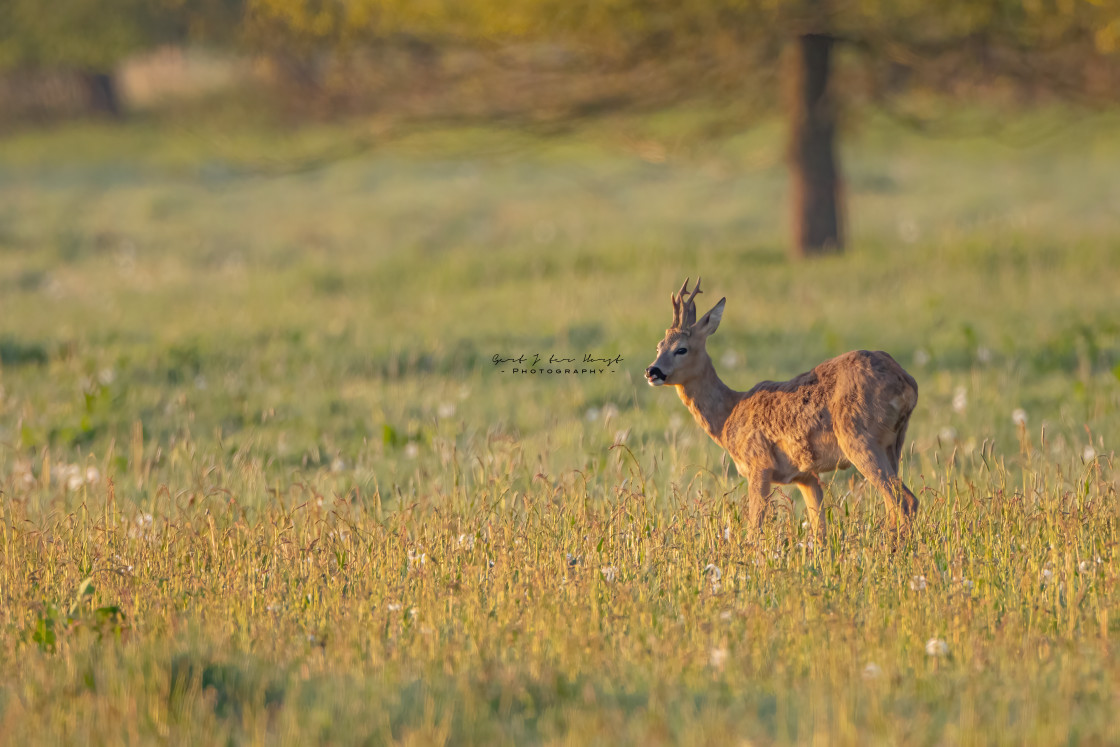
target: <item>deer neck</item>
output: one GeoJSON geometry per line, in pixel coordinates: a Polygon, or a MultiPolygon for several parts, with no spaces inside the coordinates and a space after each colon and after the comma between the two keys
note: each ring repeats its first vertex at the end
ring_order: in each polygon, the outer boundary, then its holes
{"type": "Polygon", "coordinates": [[[680,398],[693,415],[697,423],[719,444],[723,444],[723,431],[727,420],[739,399],[739,394],[722,382],[715,370],[709,357],[704,363],[700,374],[677,386],[677,391],[680,398]]]}

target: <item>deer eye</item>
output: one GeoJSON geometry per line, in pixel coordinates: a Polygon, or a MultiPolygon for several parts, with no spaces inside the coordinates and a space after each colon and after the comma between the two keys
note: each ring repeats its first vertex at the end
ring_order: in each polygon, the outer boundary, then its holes
{"type": "Polygon", "coordinates": [[[683,355],[687,353],[687,348],[683,347],[679,347],[675,352],[675,355],[683,355]]]}

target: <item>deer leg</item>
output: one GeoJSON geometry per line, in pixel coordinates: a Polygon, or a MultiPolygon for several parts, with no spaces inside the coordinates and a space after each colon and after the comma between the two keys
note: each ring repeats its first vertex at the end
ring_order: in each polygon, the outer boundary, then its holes
{"type": "Polygon", "coordinates": [[[818,479],[815,475],[808,474],[794,478],[794,483],[800,491],[804,499],[811,528],[815,536],[824,541],[826,528],[826,520],[821,510],[823,499],[823,492],[818,479]]]}
{"type": "Polygon", "coordinates": [[[882,493],[892,525],[897,526],[901,523],[908,523],[917,510],[918,500],[897,475],[896,463],[880,444],[863,440],[853,440],[845,443],[843,439],[838,439],[847,459],[882,493]]]}
{"type": "Polygon", "coordinates": [[[763,522],[771,490],[771,470],[767,469],[751,475],[748,479],[749,521],[755,528],[756,532],[761,532],[763,522]]]}

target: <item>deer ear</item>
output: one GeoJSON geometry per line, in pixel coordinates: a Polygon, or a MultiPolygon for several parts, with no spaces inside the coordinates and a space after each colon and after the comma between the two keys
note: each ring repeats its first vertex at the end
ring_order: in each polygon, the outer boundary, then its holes
{"type": "Polygon", "coordinates": [[[699,320],[693,326],[693,332],[706,337],[715,332],[719,325],[725,306],[726,298],[722,298],[717,304],[699,320]]]}

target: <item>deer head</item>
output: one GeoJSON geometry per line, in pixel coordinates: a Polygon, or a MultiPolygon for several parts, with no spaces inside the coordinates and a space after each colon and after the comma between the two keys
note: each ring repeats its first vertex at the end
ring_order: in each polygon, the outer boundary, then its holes
{"type": "Polygon", "coordinates": [[[707,337],[717,329],[724,309],[726,298],[721,299],[713,308],[697,321],[695,299],[701,291],[699,276],[694,290],[689,295],[687,278],[678,293],[671,296],[674,312],[673,324],[666,332],[664,339],[657,345],[657,358],[646,370],[646,379],[651,386],[669,385],[682,385],[703,372],[710,362],[705,346],[707,337]]]}

